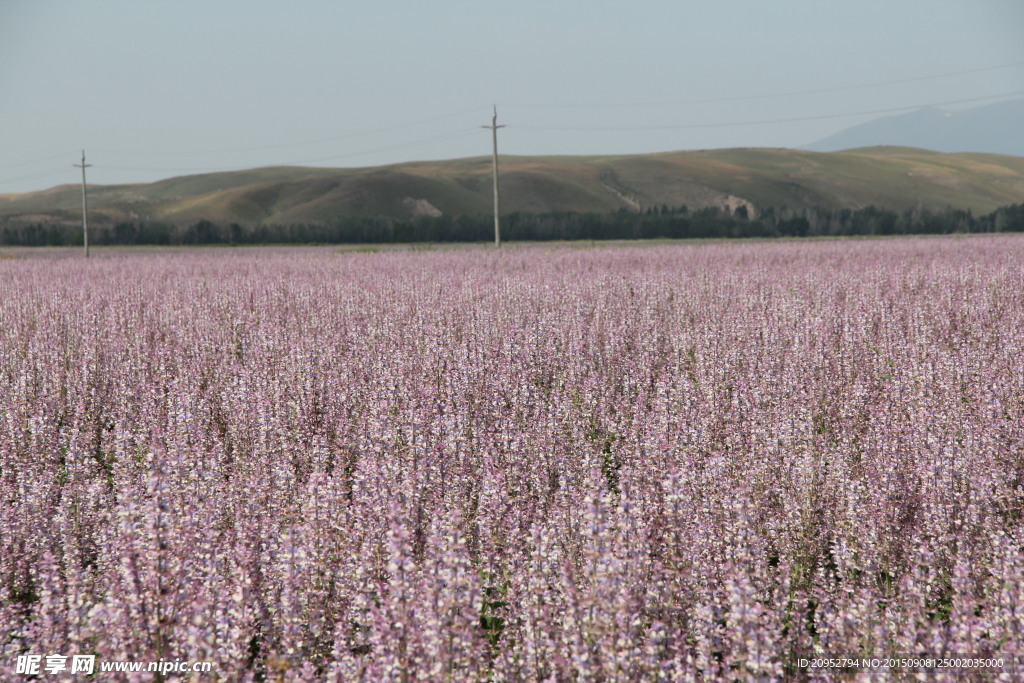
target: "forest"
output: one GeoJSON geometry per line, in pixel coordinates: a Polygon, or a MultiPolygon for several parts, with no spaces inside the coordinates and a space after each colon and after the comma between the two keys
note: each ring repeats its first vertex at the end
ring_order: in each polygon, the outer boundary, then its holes
{"type": "MultiPolygon", "coordinates": [[[[983,216],[952,208],[937,213],[922,208],[900,212],[869,206],[858,210],[818,208],[767,208],[752,216],[744,206],[733,212],[715,207],[691,210],[687,207],[651,207],[639,212],[585,213],[563,212],[537,213],[516,212],[502,217],[502,238],[506,241],[677,239],[809,237],[1024,232],[1024,203],[1005,206],[983,216]]],[[[144,221],[91,225],[89,239],[91,245],[210,245],[440,243],[491,241],[494,234],[493,218],[487,215],[465,216],[422,216],[405,220],[388,217],[346,216],[322,223],[242,225],[238,223],[222,224],[203,219],[187,225],[144,221]]],[[[0,225],[0,244],[12,246],[75,246],[84,243],[80,225],[33,223],[17,224],[0,225]]]]}

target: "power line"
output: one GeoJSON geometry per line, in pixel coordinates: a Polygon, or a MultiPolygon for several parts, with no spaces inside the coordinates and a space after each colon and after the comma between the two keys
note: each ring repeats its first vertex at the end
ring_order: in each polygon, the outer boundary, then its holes
{"type": "Polygon", "coordinates": [[[515,127],[524,130],[564,131],[649,131],[736,127],[800,122],[852,117],[857,116],[900,112],[932,107],[969,103],[1024,95],[1024,90],[1002,94],[897,107],[817,115],[745,121],[679,124],[643,126],[539,126],[523,125],[515,127]]]}
{"type": "Polygon", "coordinates": [[[951,77],[1024,66],[1024,60],[1004,64],[943,73],[853,85],[776,93],[719,98],[674,100],[642,102],[586,103],[575,104],[567,103],[500,103],[504,106],[526,108],[618,108],[706,104],[751,101],[813,95],[867,89],[877,87],[940,79],[951,77]]]}
{"type": "MultiPolygon", "coordinates": [[[[448,140],[462,138],[478,132],[474,128],[461,130],[454,133],[427,138],[391,146],[368,149],[336,155],[298,160],[280,161],[268,165],[281,166],[292,166],[351,158],[380,152],[400,150],[448,140]]],[[[112,170],[158,172],[174,172],[193,173],[243,170],[251,166],[241,167],[236,166],[220,167],[141,167],[110,165],[103,164],[102,168],[112,170]]]]}
{"type": "MultiPolygon", "coordinates": [[[[929,107],[968,103],[1024,95],[1024,90],[988,96],[876,109],[805,116],[732,122],[695,123],[643,126],[556,126],[512,125],[516,129],[539,131],[614,131],[673,130],[748,126],[821,120],[906,111],[929,107]]],[[[388,151],[396,151],[434,143],[462,138],[476,133],[476,127],[447,134],[429,137],[398,144],[310,158],[279,161],[271,165],[294,166],[335,161],[388,151]]],[[[251,166],[191,167],[145,167],[102,164],[103,169],[126,171],[194,173],[243,170],[251,166]]],[[[379,130],[394,130],[418,125],[422,121],[379,130]]],[[[345,137],[356,137],[367,133],[353,133],[345,137]]],[[[478,107],[467,111],[478,111],[478,107]]],[[[433,119],[448,118],[452,115],[433,119]]]]}
{"type": "MultiPolygon", "coordinates": [[[[452,133],[420,139],[398,144],[321,157],[297,160],[281,161],[266,165],[292,166],[344,159],[382,152],[406,149],[438,142],[462,138],[478,134],[478,128],[468,128],[452,133]]],[[[101,163],[98,168],[106,170],[149,172],[198,173],[246,170],[253,167],[250,165],[241,166],[199,167],[147,167],[109,165],[101,163]]],[[[15,177],[0,179],[0,183],[15,182],[65,173],[59,169],[51,169],[36,173],[15,177]]],[[[60,155],[56,158],[66,157],[68,155],[60,155]]]]}
{"type": "Polygon", "coordinates": [[[331,143],[386,132],[400,130],[478,112],[486,107],[477,106],[472,108],[402,124],[386,127],[371,129],[350,133],[344,135],[299,142],[216,149],[188,150],[111,150],[98,149],[94,151],[106,154],[146,155],[169,154],[179,155],[202,154],[215,154],[237,152],[260,151],[331,143]]]}
{"type": "Polygon", "coordinates": [[[73,151],[64,152],[49,157],[3,165],[0,169],[14,168],[33,165],[39,163],[65,158],[71,154],[76,152],[72,150],[73,151]]]}
{"type": "Polygon", "coordinates": [[[324,157],[288,162],[283,165],[293,165],[309,163],[315,163],[359,156],[385,151],[393,151],[430,144],[436,142],[466,137],[477,132],[476,128],[471,128],[448,134],[442,135],[390,146],[324,157]]]}
{"type": "MultiPolygon", "coordinates": [[[[58,174],[66,174],[66,170],[62,168],[60,169],[52,169],[27,175],[0,179],[0,183],[5,183],[16,182],[57,175],[58,174]]],[[[66,158],[67,155],[61,155],[66,158]]]]}
{"type": "MultiPolygon", "coordinates": [[[[922,108],[961,104],[1021,96],[1024,92],[1020,90],[1000,94],[902,106],[812,115],[743,121],[633,126],[574,126],[512,125],[526,131],[650,131],[740,127],[812,121],[901,112],[922,108]]],[[[292,166],[323,163],[383,152],[401,150],[476,135],[479,128],[474,127],[449,133],[386,146],[302,159],[276,162],[268,165],[292,166]]],[[[378,133],[394,131],[451,118],[478,111],[484,107],[472,108],[398,125],[356,132],[315,141],[214,150],[178,151],[173,153],[198,154],[265,150],[345,140],[378,133]]],[[[1023,61],[1008,64],[867,84],[780,94],[668,103],[663,104],[714,102],[725,102],[841,91],[898,83],[941,78],[1024,65],[1023,61]]],[[[150,167],[109,165],[101,163],[99,168],[120,171],[196,173],[243,170],[252,168],[252,164],[215,167],[150,167]]],[[[10,183],[57,175],[65,172],[55,168],[19,176],[0,179],[0,183],[10,183]]],[[[0,169],[24,167],[67,157],[68,153],[4,165],[0,169]]],[[[137,150],[101,150],[103,154],[161,154],[161,152],[137,150]]],[[[608,106],[640,106],[638,102],[608,106]]],[[[604,105],[563,105],[571,108],[604,105]]],[[[514,106],[549,106],[545,105],[509,105],[514,106]]]]}

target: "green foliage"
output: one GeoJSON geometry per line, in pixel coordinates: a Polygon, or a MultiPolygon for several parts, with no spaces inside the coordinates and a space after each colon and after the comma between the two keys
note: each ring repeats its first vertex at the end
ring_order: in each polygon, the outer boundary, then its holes
{"type": "MultiPolygon", "coordinates": [[[[481,606],[480,617],[480,625],[489,644],[494,648],[498,647],[505,625],[505,617],[502,615],[510,605],[505,599],[509,586],[507,580],[499,582],[499,585],[484,585],[484,599],[481,606]]],[[[489,584],[493,583],[492,578],[488,572],[483,572],[482,578],[489,584]]]]}
{"type": "MultiPolygon", "coordinates": [[[[766,208],[753,219],[746,210],[733,213],[714,207],[691,211],[685,206],[652,208],[642,212],[620,211],[601,213],[556,212],[540,213],[513,212],[502,219],[503,238],[508,241],[546,241],[813,237],[972,233],[1024,231],[1024,204],[1006,206],[984,216],[974,216],[971,212],[953,209],[938,213],[915,209],[900,213],[871,206],[859,210],[815,208],[800,209],[766,208]]],[[[396,219],[385,217],[345,216],[325,223],[245,226],[235,222],[226,225],[203,219],[187,227],[159,223],[133,222],[89,228],[91,245],[377,244],[490,242],[493,238],[493,217],[485,215],[441,216],[396,219]]],[[[73,246],[82,244],[82,229],[38,223],[18,227],[9,225],[0,230],[0,244],[26,246],[73,246]]]]}

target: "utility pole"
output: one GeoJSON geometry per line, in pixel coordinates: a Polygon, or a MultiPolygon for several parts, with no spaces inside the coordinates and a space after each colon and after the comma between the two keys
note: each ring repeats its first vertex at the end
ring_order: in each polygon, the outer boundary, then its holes
{"type": "Polygon", "coordinates": [[[499,212],[499,195],[498,172],[497,135],[497,130],[506,126],[497,124],[497,120],[496,105],[494,105],[494,112],[491,126],[480,126],[483,128],[488,128],[492,130],[493,144],[493,179],[494,213],[495,246],[500,248],[501,244],[499,212]]]}
{"type": "Polygon", "coordinates": [[[75,167],[82,168],[82,213],[83,233],[85,253],[85,257],[89,258],[89,247],[87,221],[87,204],[86,181],[86,174],[85,169],[92,165],[85,163],[85,153],[83,148],[82,153],[82,159],[81,164],[71,164],[75,167]]]}

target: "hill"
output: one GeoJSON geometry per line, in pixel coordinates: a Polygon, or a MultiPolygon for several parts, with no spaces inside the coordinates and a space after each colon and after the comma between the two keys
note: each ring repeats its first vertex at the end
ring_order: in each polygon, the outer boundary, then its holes
{"type": "Polygon", "coordinates": [[[948,111],[931,108],[879,119],[851,128],[808,145],[806,149],[814,151],[833,151],[877,145],[909,146],[945,152],[981,152],[1024,156],[1024,131],[1019,123],[1024,119],[1024,100],[997,103],[962,111],[948,111]]]}
{"type": "MultiPolygon", "coordinates": [[[[917,208],[939,211],[950,207],[981,212],[1024,201],[1024,158],[984,154],[946,154],[918,149],[883,147],[825,153],[784,149],[734,149],[627,156],[560,157],[501,157],[502,212],[602,212],[660,207],[745,207],[752,216],[766,207],[882,208],[900,211],[917,208]]],[[[491,211],[491,160],[485,157],[447,161],[407,163],[383,167],[348,169],[281,167],[179,177],[149,184],[90,186],[90,222],[110,224],[125,222],[190,224],[203,219],[218,223],[247,225],[328,223],[346,216],[408,218],[423,215],[484,215],[491,211]]],[[[71,224],[80,220],[80,186],[66,185],[35,193],[0,195],[0,224],[71,224]]]]}

